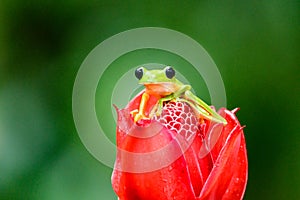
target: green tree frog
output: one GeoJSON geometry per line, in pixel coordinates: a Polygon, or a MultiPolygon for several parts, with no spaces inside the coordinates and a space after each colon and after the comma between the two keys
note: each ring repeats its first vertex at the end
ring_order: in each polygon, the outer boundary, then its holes
{"type": "Polygon", "coordinates": [[[145,87],[145,91],[142,96],[140,104],[138,109],[130,111],[134,118],[134,123],[141,119],[147,119],[152,118],[154,114],[159,115],[161,114],[163,107],[163,103],[169,101],[180,101],[185,102],[191,106],[196,113],[200,119],[206,119],[226,125],[227,121],[203,101],[198,97],[191,92],[191,86],[184,84],[175,78],[175,71],[172,67],[168,66],[161,70],[148,70],[143,67],[141,67],[135,70],[135,77],[139,80],[139,84],[143,84],[145,87]],[[150,95],[160,96],[158,102],[152,110],[149,115],[150,116],[145,116],[145,108],[150,95]]]}

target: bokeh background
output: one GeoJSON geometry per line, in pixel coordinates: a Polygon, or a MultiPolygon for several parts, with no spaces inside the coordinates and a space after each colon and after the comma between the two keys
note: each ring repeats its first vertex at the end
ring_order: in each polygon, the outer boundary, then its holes
{"type": "MultiPolygon", "coordinates": [[[[299,94],[300,72],[300,2],[296,0],[292,1],[181,1],[90,1],[86,0],[44,1],[29,1],[5,0],[0,2],[0,199],[44,199],[103,200],[116,199],[110,181],[112,169],[103,165],[91,156],[80,141],[75,128],[72,116],[72,90],[77,71],[85,58],[94,47],[112,35],[133,28],[149,26],[163,27],[176,30],[188,35],[199,42],[209,53],[217,65],[222,75],[227,92],[228,108],[241,107],[238,116],[242,124],[246,125],[245,131],[249,160],[249,180],[245,196],[245,200],[260,199],[300,199],[300,143],[299,124],[300,98],[299,94]]],[[[108,137],[113,140],[115,134],[113,130],[108,137]]]]}

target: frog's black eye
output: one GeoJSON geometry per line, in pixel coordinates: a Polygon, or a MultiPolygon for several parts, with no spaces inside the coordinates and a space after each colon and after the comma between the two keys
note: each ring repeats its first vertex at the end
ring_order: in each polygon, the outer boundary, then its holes
{"type": "Polygon", "coordinates": [[[166,76],[170,79],[172,79],[175,75],[175,71],[172,67],[168,66],[167,68],[166,66],[165,72],[166,76]]]}
{"type": "Polygon", "coordinates": [[[135,70],[135,74],[136,78],[140,80],[142,78],[143,74],[143,68],[141,67],[135,70]]]}

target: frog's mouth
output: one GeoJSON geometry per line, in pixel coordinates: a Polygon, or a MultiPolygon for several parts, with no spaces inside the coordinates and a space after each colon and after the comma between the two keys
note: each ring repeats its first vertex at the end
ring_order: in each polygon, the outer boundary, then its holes
{"type": "Polygon", "coordinates": [[[155,95],[166,96],[171,94],[178,90],[178,86],[174,85],[176,84],[166,82],[162,82],[160,83],[144,83],[144,85],[146,89],[146,93],[150,94],[151,95],[155,95]]]}

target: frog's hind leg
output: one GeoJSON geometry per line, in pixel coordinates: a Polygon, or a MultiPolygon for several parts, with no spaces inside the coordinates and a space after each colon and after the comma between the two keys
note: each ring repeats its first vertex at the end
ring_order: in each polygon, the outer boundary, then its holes
{"type": "Polygon", "coordinates": [[[199,106],[193,102],[189,100],[182,98],[177,98],[176,101],[183,102],[189,105],[192,109],[197,117],[197,118],[201,124],[202,123],[204,118],[205,119],[211,120],[211,115],[210,117],[209,113],[199,106]],[[204,113],[206,114],[203,114],[204,113]]]}
{"type": "Polygon", "coordinates": [[[154,111],[156,115],[156,116],[160,116],[162,112],[163,107],[163,103],[175,99],[174,96],[174,94],[170,94],[172,95],[169,95],[160,99],[159,100],[157,104],[153,110],[152,108],[151,115],[154,115],[154,111]]]}
{"type": "Polygon", "coordinates": [[[186,99],[189,104],[205,119],[206,119],[217,122],[218,123],[223,123],[225,126],[227,123],[227,121],[215,111],[203,101],[192,93],[191,91],[187,90],[184,94],[184,99],[186,99]]]}

